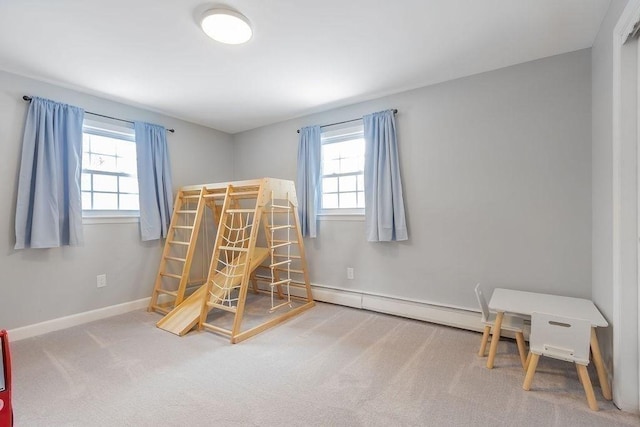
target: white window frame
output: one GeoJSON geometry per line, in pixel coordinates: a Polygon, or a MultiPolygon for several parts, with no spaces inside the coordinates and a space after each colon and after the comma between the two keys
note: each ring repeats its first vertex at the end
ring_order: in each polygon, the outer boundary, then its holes
{"type": "MultiPolygon", "coordinates": [[[[322,199],[323,191],[322,186],[323,178],[331,176],[344,176],[353,174],[357,175],[364,174],[364,170],[354,173],[353,172],[342,174],[322,175],[324,156],[324,152],[321,148],[321,155],[320,178],[319,182],[320,190],[320,206],[318,210],[318,218],[321,220],[349,220],[364,221],[365,208],[330,208],[326,209],[322,207],[322,199]]],[[[364,130],[363,123],[360,119],[359,121],[340,125],[332,126],[328,129],[321,132],[321,144],[323,147],[327,144],[336,143],[364,137],[364,130]]]]}
{"type": "MultiPolygon", "coordinates": [[[[85,133],[130,141],[135,143],[135,132],[132,124],[118,122],[107,119],[102,119],[98,120],[85,118],[83,125],[83,135],[85,133]]],[[[131,223],[139,221],[139,210],[83,210],[82,209],[83,224],[120,223],[131,223]]],[[[83,163],[82,173],[89,171],[83,163]]],[[[114,174],[118,176],[132,176],[127,174],[114,174]]],[[[83,142],[83,156],[84,154],[84,140],[83,142]]],[[[106,173],[106,175],[111,175],[111,173],[106,173]]]]}

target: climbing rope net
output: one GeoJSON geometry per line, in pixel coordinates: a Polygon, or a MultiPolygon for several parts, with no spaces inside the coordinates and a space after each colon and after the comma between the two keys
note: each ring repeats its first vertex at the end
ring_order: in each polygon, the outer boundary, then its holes
{"type": "Polygon", "coordinates": [[[237,304],[239,294],[238,290],[241,286],[247,260],[247,255],[253,222],[251,213],[239,213],[233,212],[228,215],[228,220],[223,224],[222,237],[223,240],[217,262],[216,273],[212,281],[213,286],[211,287],[210,296],[211,302],[227,306],[233,309],[237,304]]]}

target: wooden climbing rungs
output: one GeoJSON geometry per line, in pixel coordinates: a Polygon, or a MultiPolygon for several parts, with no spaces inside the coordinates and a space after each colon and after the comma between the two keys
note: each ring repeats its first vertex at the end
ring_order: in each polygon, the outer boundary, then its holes
{"type": "Polygon", "coordinates": [[[234,209],[229,209],[224,212],[228,213],[254,213],[255,211],[255,209],[245,209],[238,208],[234,209]]]}
{"type": "Polygon", "coordinates": [[[182,187],[176,199],[171,225],[167,237],[150,309],[168,313],[157,326],[181,336],[194,326],[228,336],[232,343],[240,342],[314,306],[297,210],[295,186],[292,181],[264,178],[264,179],[182,187]],[[184,299],[184,288],[189,281],[189,271],[202,216],[202,206],[210,207],[218,226],[207,277],[202,285],[184,299]],[[249,288],[258,293],[269,292],[272,300],[267,321],[243,331],[242,325],[249,288]],[[233,326],[228,329],[217,325],[219,317],[207,318],[210,310],[224,311],[224,316],[232,316],[233,326]],[[252,272],[259,266],[266,268],[270,277],[264,279],[252,272]],[[175,298],[175,302],[167,304],[164,299],[158,304],[158,295],[175,298]],[[271,290],[258,289],[257,281],[270,283],[271,290]],[[289,285],[299,288],[298,297],[289,293],[289,285]],[[266,242],[267,248],[256,248],[256,241],[266,242]],[[161,280],[167,280],[168,285],[163,289],[161,280]],[[289,273],[297,274],[297,280],[291,279],[289,273]],[[175,282],[179,280],[178,289],[174,290],[175,282]],[[173,263],[167,272],[166,263],[173,263]],[[265,234],[259,237],[260,229],[265,234]],[[198,208],[193,208],[197,200],[198,208]]]}
{"type": "MultiPolygon", "coordinates": [[[[175,198],[173,214],[166,239],[148,311],[159,311],[165,313],[170,312],[158,300],[158,296],[163,295],[173,297],[173,301],[169,302],[171,308],[182,302],[189,279],[189,273],[195,251],[199,228],[205,205],[204,198],[205,192],[203,188],[196,190],[180,190],[175,198]],[[179,261],[182,268],[180,272],[167,271],[167,261],[179,261]],[[164,286],[164,278],[174,279],[178,281],[177,289],[168,290],[164,286]],[[185,240],[177,240],[176,230],[180,230],[180,238],[185,240]],[[196,205],[194,209],[192,204],[196,205]]],[[[178,266],[173,262],[174,267],[178,266]]]]}
{"type": "Polygon", "coordinates": [[[234,252],[248,252],[249,250],[249,248],[242,247],[224,246],[220,246],[220,250],[230,251],[234,252]]]}

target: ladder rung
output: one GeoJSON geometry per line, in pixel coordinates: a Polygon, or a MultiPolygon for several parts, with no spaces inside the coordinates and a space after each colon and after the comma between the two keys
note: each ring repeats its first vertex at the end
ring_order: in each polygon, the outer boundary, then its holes
{"type": "Polygon", "coordinates": [[[175,244],[179,245],[188,246],[189,244],[189,242],[185,242],[172,240],[173,241],[168,241],[169,244],[175,244]]]}
{"type": "Polygon", "coordinates": [[[220,245],[220,250],[236,251],[243,252],[248,252],[248,248],[239,247],[221,246],[220,245]]]}
{"type": "Polygon", "coordinates": [[[255,209],[227,209],[226,212],[229,213],[254,213],[255,211],[255,209]]]}
{"type": "Polygon", "coordinates": [[[165,259],[170,260],[182,262],[186,262],[186,259],[172,256],[165,256],[165,259]]]}
{"type": "Polygon", "coordinates": [[[275,230],[288,229],[292,229],[296,227],[292,225],[282,225],[280,226],[273,226],[269,227],[271,231],[272,230],[275,231],[275,230]]]}
{"type": "Polygon", "coordinates": [[[225,193],[214,193],[212,194],[207,194],[203,196],[203,197],[207,199],[210,198],[223,198],[225,197],[225,193]]]}
{"type": "Polygon", "coordinates": [[[275,263],[269,265],[270,268],[274,268],[278,266],[288,264],[292,262],[292,260],[288,259],[290,260],[287,260],[275,263]]]}
{"type": "Polygon", "coordinates": [[[207,323],[203,323],[202,326],[206,329],[219,333],[226,335],[231,336],[232,332],[233,331],[229,330],[212,325],[207,323]]]}
{"type": "Polygon", "coordinates": [[[290,279],[285,279],[275,282],[271,282],[270,284],[272,287],[275,286],[288,283],[290,283],[293,281],[290,279]]]}
{"type": "Polygon", "coordinates": [[[180,275],[169,273],[165,273],[164,272],[160,273],[161,276],[173,278],[178,279],[182,279],[182,276],[180,275]]]}
{"type": "MultiPolygon", "coordinates": [[[[300,282],[292,281],[289,286],[296,288],[303,289],[307,288],[306,287],[306,284],[302,282],[300,282]]],[[[292,296],[293,298],[293,295],[292,296]]]]}
{"type": "Polygon", "coordinates": [[[291,307],[291,301],[285,301],[271,308],[269,311],[271,313],[277,310],[282,307],[287,306],[291,307]]]}
{"type": "Polygon", "coordinates": [[[274,257],[283,258],[297,259],[301,259],[301,256],[297,255],[278,254],[277,254],[275,252],[273,255],[274,257]]]}
{"type": "Polygon", "coordinates": [[[164,314],[168,314],[170,311],[171,310],[164,307],[158,305],[154,305],[153,307],[152,305],[152,310],[163,313],[164,314]]]}
{"type": "Polygon", "coordinates": [[[289,272],[299,274],[304,274],[304,272],[303,270],[295,269],[275,268],[275,270],[282,272],[289,272]]]}
{"type": "Polygon", "coordinates": [[[177,297],[177,291],[171,291],[163,289],[157,289],[156,292],[158,293],[170,295],[176,297],[177,297]]]}
{"type": "Polygon", "coordinates": [[[273,239],[272,242],[277,243],[283,243],[287,242],[288,243],[296,244],[299,242],[297,241],[293,241],[278,239],[273,239]]]}
{"type": "Polygon", "coordinates": [[[196,199],[200,198],[199,194],[197,195],[185,195],[181,196],[181,199],[196,199]]]}
{"type": "Polygon", "coordinates": [[[240,191],[236,192],[230,192],[229,195],[234,196],[244,196],[257,195],[260,193],[257,191],[240,191]]]}
{"type": "Polygon", "coordinates": [[[180,225],[176,225],[178,226],[174,226],[174,228],[179,229],[193,229],[193,226],[188,226],[180,225]]]}
{"type": "Polygon", "coordinates": [[[276,243],[275,245],[271,245],[271,249],[275,249],[282,248],[282,247],[291,245],[295,243],[296,242],[285,242],[283,243],[276,243]]]}
{"type": "Polygon", "coordinates": [[[227,305],[216,303],[214,303],[207,301],[206,305],[211,308],[215,308],[234,313],[236,312],[236,307],[231,307],[227,305]]]}
{"type": "Polygon", "coordinates": [[[273,204],[272,203],[271,207],[277,209],[290,210],[291,208],[290,206],[286,206],[273,204]]]}
{"type": "Polygon", "coordinates": [[[177,210],[176,213],[183,214],[192,214],[197,212],[197,210],[177,210]]]}

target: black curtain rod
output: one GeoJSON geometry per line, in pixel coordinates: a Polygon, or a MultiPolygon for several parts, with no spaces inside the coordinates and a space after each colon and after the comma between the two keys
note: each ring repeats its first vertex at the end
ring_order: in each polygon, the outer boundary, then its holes
{"type": "MultiPolygon", "coordinates": [[[[135,123],[132,121],[118,118],[101,114],[95,113],[89,111],[85,111],[86,114],[107,118],[132,124],[135,123]]],[[[23,100],[31,102],[32,98],[32,97],[25,95],[24,94],[23,99],[23,100]]],[[[165,129],[169,132],[174,133],[176,129],[165,129]]]]}
{"type": "MultiPolygon", "coordinates": [[[[339,122],[323,125],[320,126],[320,128],[322,128],[336,125],[348,123],[360,120],[363,118],[356,118],[358,119],[353,119],[339,122]]],[[[396,109],[394,109],[392,110],[394,114],[397,114],[398,110],[396,109]]],[[[300,129],[299,130],[298,128],[297,133],[300,133],[300,129]]]]}

